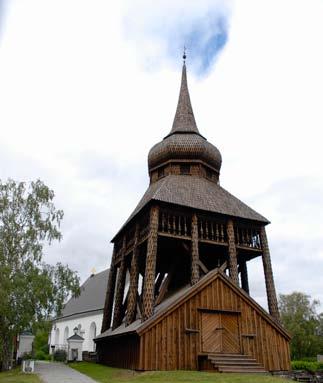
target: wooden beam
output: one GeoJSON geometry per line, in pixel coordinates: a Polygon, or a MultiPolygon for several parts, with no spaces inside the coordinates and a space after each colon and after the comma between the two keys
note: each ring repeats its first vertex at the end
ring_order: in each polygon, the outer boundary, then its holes
{"type": "Polygon", "coordinates": [[[195,284],[199,281],[200,277],[198,261],[199,261],[199,251],[198,224],[198,219],[196,214],[195,212],[192,216],[191,237],[192,237],[191,248],[191,285],[195,284]]]}
{"type": "Polygon", "coordinates": [[[230,277],[234,283],[239,287],[238,272],[237,259],[237,255],[235,243],[234,228],[232,219],[229,219],[227,223],[227,233],[228,241],[229,263],[229,267],[230,277]]]}
{"type": "Polygon", "coordinates": [[[219,268],[220,271],[224,273],[225,271],[228,267],[228,263],[226,260],[219,268]]]}
{"type": "Polygon", "coordinates": [[[247,265],[246,260],[241,260],[240,263],[239,267],[241,278],[241,286],[244,291],[249,294],[249,289],[248,276],[247,265]]]}
{"type": "Polygon", "coordinates": [[[153,315],[154,307],[155,278],[156,270],[157,246],[158,236],[159,206],[152,206],[150,213],[150,225],[147,246],[146,264],[145,269],[144,278],[143,301],[143,310],[142,321],[146,320],[153,315]]]}
{"type": "Polygon", "coordinates": [[[190,248],[188,244],[186,242],[182,241],[181,243],[184,249],[188,252],[190,252],[190,248]]]}
{"type": "Polygon", "coordinates": [[[112,328],[114,329],[118,327],[121,323],[123,318],[122,315],[122,308],[124,293],[126,274],[127,269],[126,266],[125,253],[126,237],[124,236],[123,240],[123,244],[122,251],[123,255],[120,267],[119,268],[118,275],[118,279],[115,297],[115,303],[114,310],[113,323],[112,328]]]}
{"type": "Polygon", "coordinates": [[[264,225],[260,231],[260,236],[262,248],[263,252],[262,253],[263,266],[264,270],[266,287],[268,304],[268,308],[270,313],[276,320],[280,320],[279,313],[277,299],[272,269],[269,249],[267,237],[264,225]]]}
{"type": "Polygon", "coordinates": [[[166,273],[163,272],[159,273],[157,280],[155,283],[155,297],[158,294],[161,284],[165,276],[165,274],[166,273]]]}
{"type": "Polygon", "coordinates": [[[137,309],[139,312],[141,318],[142,315],[142,303],[141,298],[138,292],[137,293],[137,309]]]}
{"type": "Polygon", "coordinates": [[[209,271],[202,261],[199,259],[198,264],[199,266],[206,275],[209,271]]]}
{"type": "Polygon", "coordinates": [[[130,284],[128,294],[127,308],[126,321],[126,325],[131,324],[135,319],[136,313],[137,295],[138,289],[139,267],[138,260],[139,262],[139,250],[138,246],[139,232],[139,225],[137,222],[134,237],[134,242],[132,258],[130,270],[130,284]]]}
{"type": "Polygon", "coordinates": [[[158,295],[155,303],[156,305],[160,304],[163,299],[165,295],[168,290],[169,285],[174,273],[173,269],[167,276],[162,284],[158,295]]]}
{"type": "Polygon", "coordinates": [[[117,245],[114,245],[113,254],[110,268],[108,280],[106,293],[104,311],[101,332],[103,332],[109,329],[111,325],[112,314],[113,302],[115,292],[115,288],[117,272],[117,268],[115,262],[116,253],[115,246],[117,245]]]}

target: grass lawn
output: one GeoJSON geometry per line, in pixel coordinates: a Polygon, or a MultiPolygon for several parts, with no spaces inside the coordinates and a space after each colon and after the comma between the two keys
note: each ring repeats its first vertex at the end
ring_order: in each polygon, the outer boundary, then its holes
{"type": "Polygon", "coordinates": [[[0,383],[41,383],[41,381],[39,377],[35,374],[25,374],[21,372],[21,367],[19,367],[7,372],[0,372],[0,383]]]}
{"type": "Polygon", "coordinates": [[[140,373],[127,370],[113,368],[97,364],[85,362],[68,364],[73,368],[91,377],[95,380],[102,383],[132,383],[151,382],[166,383],[187,382],[206,383],[210,382],[219,383],[286,383],[286,379],[279,378],[265,375],[239,374],[212,373],[192,371],[150,372],[144,372],[140,373]]]}

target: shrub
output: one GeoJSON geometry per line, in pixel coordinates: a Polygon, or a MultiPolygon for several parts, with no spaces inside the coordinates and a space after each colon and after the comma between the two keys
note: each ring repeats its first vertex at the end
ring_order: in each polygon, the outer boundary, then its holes
{"type": "Polygon", "coordinates": [[[52,356],[49,354],[45,354],[45,360],[50,361],[52,360],[52,356]]]}
{"type": "Polygon", "coordinates": [[[65,362],[67,358],[67,354],[65,350],[63,349],[57,349],[59,350],[55,350],[54,355],[54,360],[57,361],[61,362],[65,362]]]}
{"type": "Polygon", "coordinates": [[[291,363],[293,371],[294,370],[303,370],[307,371],[311,373],[315,373],[317,370],[322,369],[323,365],[323,363],[314,362],[310,362],[305,360],[301,360],[297,361],[292,361],[291,363]]]}
{"type": "Polygon", "coordinates": [[[27,360],[32,359],[34,358],[32,353],[25,352],[21,357],[22,360],[27,360]]]}
{"type": "Polygon", "coordinates": [[[317,358],[315,357],[302,357],[301,361],[312,362],[317,362],[317,358]]]}
{"type": "Polygon", "coordinates": [[[40,360],[47,360],[47,355],[44,351],[40,350],[39,350],[37,351],[36,351],[35,355],[35,359],[40,360]]]}

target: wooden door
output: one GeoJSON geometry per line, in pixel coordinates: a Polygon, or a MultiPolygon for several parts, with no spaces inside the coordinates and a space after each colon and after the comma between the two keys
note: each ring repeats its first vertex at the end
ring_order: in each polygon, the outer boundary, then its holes
{"type": "Polygon", "coordinates": [[[240,345],[239,328],[238,315],[235,313],[226,313],[222,312],[216,313],[212,313],[202,312],[202,352],[217,353],[240,353],[240,345]]]}

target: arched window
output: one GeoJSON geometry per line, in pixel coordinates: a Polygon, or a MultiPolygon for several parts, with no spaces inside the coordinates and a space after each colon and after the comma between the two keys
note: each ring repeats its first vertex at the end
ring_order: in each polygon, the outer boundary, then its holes
{"type": "Polygon", "coordinates": [[[89,351],[95,351],[95,342],[93,340],[96,336],[96,326],[95,322],[92,322],[90,326],[89,335],[89,351]]]}
{"type": "Polygon", "coordinates": [[[57,328],[55,332],[55,346],[58,346],[59,344],[59,328],[57,328]]]}
{"type": "Polygon", "coordinates": [[[69,330],[68,326],[66,326],[64,332],[64,345],[67,345],[67,339],[69,336],[69,330]]]}

